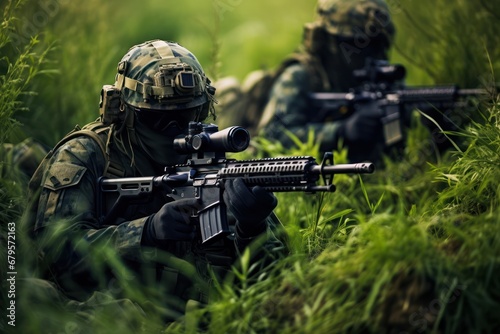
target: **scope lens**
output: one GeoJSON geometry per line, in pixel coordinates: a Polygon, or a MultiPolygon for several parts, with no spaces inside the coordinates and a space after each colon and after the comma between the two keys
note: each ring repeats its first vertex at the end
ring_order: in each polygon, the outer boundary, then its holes
{"type": "Polygon", "coordinates": [[[235,151],[241,151],[245,150],[248,146],[249,142],[249,136],[247,131],[243,128],[238,127],[233,129],[233,133],[228,137],[231,139],[231,145],[235,151]]]}

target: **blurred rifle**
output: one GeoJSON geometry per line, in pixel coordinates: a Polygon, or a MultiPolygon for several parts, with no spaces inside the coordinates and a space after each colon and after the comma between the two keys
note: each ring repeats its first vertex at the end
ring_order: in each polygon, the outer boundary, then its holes
{"type": "Polygon", "coordinates": [[[334,174],[359,173],[372,173],[375,166],[371,163],[341,164],[333,165],[333,157],[331,153],[326,154],[321,164],[316,163],[315,158],[308,156],[298,156],[244,160],[226,159],[226,152],[241,152],[249,146],[250,136],[247,130],[236,125],[219,131],[217,125],[190,122],[188,135],[175,139],[174,146],[179,153],[190,155],[185,164],[166,167],[164,175],[158,176],[109,179],[105,178],[99,179],[98,204],[98,215],[105,222],[117,218],[119,213],[128,203],[146,203],[157,190],[174,200],[185,198],[200,198],[200,208],[191,215],[199,217],[201,238],[203,243],[229,232],[225,204],[223,200],[224,181],[240,178],[249,186],[260,186],[271,192],[334,192],[333,178],[334,174]]]}
{"type": "MultiPolygon", "coordinates": [[[[359,83],[358,87],[352,89],[348,92],[320,92],[310,94],[311,104],[314,108],[318,119],[326,119],[334,121],[346,118],[355,112],[367,107],[373,108],[373,101],[382,112],[381,121],[383,125],[385,145],[390,146],[401,142],[404,137],[403,127],[409,125],[411,111],[417,109],[428,116],[422,120],[434,136],[442,131],[455,131],[459,129],[458,118],[451,116],[450,111],[469,108],[475,105],[474,100],[481,96],[486,96],[487,91],[483,89],[460,89],[455,85],[409,87],[404,85],[403,81],[406,75],[405,66],[397,64],[393,65],[384,60],[368,59],[364,68],[356,70],[352,73],[359,83]]],[[[440,147],[445,144],[434,138],[435,143],[440,147]]]]}

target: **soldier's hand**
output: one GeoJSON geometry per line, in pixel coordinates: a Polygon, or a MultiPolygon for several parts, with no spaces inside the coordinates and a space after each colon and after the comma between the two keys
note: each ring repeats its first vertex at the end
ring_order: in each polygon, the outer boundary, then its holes
{"type": "Polygon", "coordinates": [[[342,134],[348,143],[372,143],[378,140],[382,137],[382,129],[383,129],[381,120],[382,114],[382,110],[374,103],[368,103],[364,104],[361,104],[359,109],[353,114],[343,123],[342,134]]]}
{"type": "Polygon", "coordinates": [[[143,236],[141,241],[143,245],[159,247],[167,247],[169,241],[186,241],[193,240],[195,236],[195,227],[191,222],[191,215],[194,210],[199,209],[199,203],[198,199],[192,198],[170,202],[166,204],[155,214],[149,217],[145,224],[143,236]]]}
{"type": "Polygon", "coordinates": [[[250,188],[245,185],[242,179],[236,179],[234,180],[229,180],[224,183],[225,190],[223,194],[223,198],[228,208],[237,220],[236,227],[240,236],[244,238],[251,238],[263,232],[266,228],[266,224],[265,220],[273,211],[277,204],[277,200],[275,196],[261,187],[257,186],[250,188]]]}

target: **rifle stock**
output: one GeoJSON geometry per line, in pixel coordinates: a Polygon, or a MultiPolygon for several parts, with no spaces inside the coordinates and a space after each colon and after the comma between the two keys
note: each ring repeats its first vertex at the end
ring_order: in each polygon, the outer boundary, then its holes
{"type": "Polygon", "coordinates": [[[114,219],[125,203],[147,201],[159,190],[173,200],[185,198],[198,198],[201,206],[192,215],[199,217],[201,240],[205,243],[229,232],[226,208],[222,195],[225,181],[240,178],[249,186],[260,186],[271,192],[303,192],[307,193],[324,192],[334,192],[333,176],[337,174],[358,173],[358,174],[373,173],[375,168],[372,162],[334,165],[332,153],[326,153],[320,165],[312,156],[299,156],[245,160],[226,159],[226,151],[241,151],[247,148],[249,141],[249,134],[243,128],[233,127],[217,132],[217,126],[192,122],[189,127],[193,129],[189,135],[174,142],[179,153],[192,153],[186,164],[166,167],[164,175],[158,176],[109,179],[103,178],[99,179],[98,215],[104,220],[114,219]],[[204,144],[198,145],[200,136],[204,138],[204,144]]]}

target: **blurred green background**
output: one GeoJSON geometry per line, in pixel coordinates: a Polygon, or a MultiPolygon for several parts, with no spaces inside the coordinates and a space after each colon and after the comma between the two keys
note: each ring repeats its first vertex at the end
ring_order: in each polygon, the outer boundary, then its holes
{"type": "Polygon", "coordinates": [[[51,146],[76,123],[83,124],[94,119],[98,114],[97,106],[102,85],[114,83],[117,63],[130,47],[147,40],[159,38],[178,42],[195,54],[212,80],[229,75],[235,75],[241,78],[248,72],[256,68],[273,66],[300,42],[302,25],[314,16],[315,1],[296,2],[293,6],[284,1],[219,0],[213,1],[201,1],[187,0],[180,2],[154,0],[138,2],[134,1],[105,1],[92,0],[81,2],[46,0],[31,1],[24,7],[18,23],[22,40],[29,31],[41,33],[42,45],[54,45],[50,57],[53,61],[52,66],[61,72],[57,75],[40,78],[31,89],[38,92],[38,97],[28,100],[31,113],[17,116],[26,125],[24,129],[27,135],[36,137],[51,146]]]}
{"type": "MultiPolygon", "coordinates": [[[[209,1],[185,0],[181,2],[150,0],[141,1],[93,0],[74,2],[67,0],[27,0],[18,13],[17,30],[10,35],[15,45],[22,46],[33,35],[40,34],[40,48],[51,46],[47,68],[54,68],[60,73],[38,77],[30,88],[39,94],[26,100],[31,112],[15,115],[26,126],[10,141],[17,141],[26,136],[32,136],[51,146],[76,124],[82,125],[96,118],[98,114],[99,93],[103,84],[113,84],[117,63],[131,46],[155,38],[176,41],[190,50],[196,55],[212,80],[231,75],[241,80],[253,69],[276,67],[283,58],[297,47],[301,41],[303,24],[314,20],[316,1],[215,0],[209,1]]],[[[408,67],[408,84],[456,83],[463,87],[477,87],[491,81],[499,67],[500,39],[497,29],[500,12],[499,1],[489,2],[467,0],[452,2],[442,0],[434,1],[427,0],[415,1],[389,0],[389,4],[397,29],[397,36],[391,59],[408,67]]]]}

